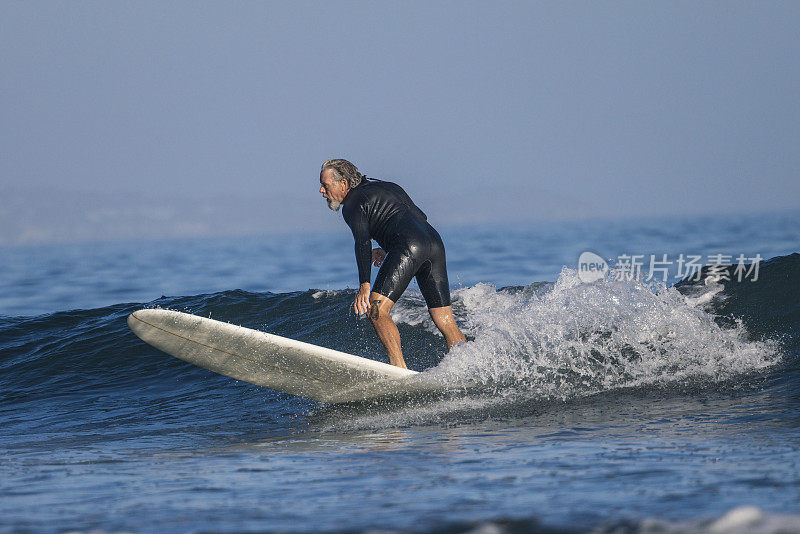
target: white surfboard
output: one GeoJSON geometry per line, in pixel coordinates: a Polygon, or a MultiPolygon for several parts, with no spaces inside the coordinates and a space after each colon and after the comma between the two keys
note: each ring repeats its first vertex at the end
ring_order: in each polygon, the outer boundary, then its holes
{"type": "Polygon", "coordinates": [[[442,390],[441,384],[430,380],[423,380],[417,372],[323,347],[182,312],[159,309],[141,309],[128,316],[128,325],[135,334],[150,345],[170,355],[220,374],[279,391],[323,402],[334,403],[358,401],[382,396],[442,390]]]}

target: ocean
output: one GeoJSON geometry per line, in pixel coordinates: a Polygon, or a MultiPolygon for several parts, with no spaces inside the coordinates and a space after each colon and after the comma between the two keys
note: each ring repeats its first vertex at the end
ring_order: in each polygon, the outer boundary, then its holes
{"type": "Polygon", "coordinates": [[[335,220],[320,233],[0,247],[0,532],[457,532],[637,533],[800,532],[800,212],[438,227],[445,242],[455,317],[471,341],[447,353],[414,282],[393,309],[408,366],[447,384],[474,383],[468,393],[455,387],[445,397],[393,399],[328,406],[227,378],[183,362],[147,346],[127,329],[126,316],[141,307],[160,307],[193,313],[388,362],[369,321],[350,310],[357,284],[352,238],[343,221],[335,220]],[[591,284],[582,278],[577,259],[587,250],[619,267],[632,257],[642,260],[641,277],[613,269],[591,284]]]}

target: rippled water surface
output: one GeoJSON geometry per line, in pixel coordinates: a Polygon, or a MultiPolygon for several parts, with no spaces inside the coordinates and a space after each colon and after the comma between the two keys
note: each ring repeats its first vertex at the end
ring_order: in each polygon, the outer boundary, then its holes
{"type": "Polygon", "coordinates": [[[143,306],[157,306],[194,313],[388,362],[369,322],[349,312],[357,279],[350,235],[345,229],[314,235],[2,248],[0,288],[0,529],[7,531],[120,530],[137,532],[356,531],[375,529],[460,532],[480,528],[497,531],[694,532],[796,532],[800,514],[800,214],[786,213],[760,216],[545,224],[489,228],[443,228],[457,321],[474,340],[447,353],[414,284],[394,308],[408,366],[452,386],[447,395],[328,406],[237,381],[176,360],[144,344],[127,329],[126,315],[143,306]],[[582,283],[575,270],[578,255],[588,249],[608,258],[634,254],[762,256],[758,281],[714,280],[705,273],[699,280],[672,286],[679,278],[673,264],[666,287],[610,278],[593,284],[582,283]],[[466,381],[476,386],[466,391],[455,386],[466,381]]]}

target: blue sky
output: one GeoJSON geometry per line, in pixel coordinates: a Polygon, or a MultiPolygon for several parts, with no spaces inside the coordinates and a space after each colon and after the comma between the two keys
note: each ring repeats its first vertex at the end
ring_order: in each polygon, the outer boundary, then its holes
{"type": "Polygon", "coordinates": [[[320,230],[343,226],[317,193],[319,164],[328,157],[350,158],[366,175],[400,182],[436,224],[487,224],[498,221],[737,213],[800,208],[800,31],[800,2],[281,2],[5,2],[0,7],[0,192],[6,200],[0,208],[0,243],[11,243],[320,230]]]}

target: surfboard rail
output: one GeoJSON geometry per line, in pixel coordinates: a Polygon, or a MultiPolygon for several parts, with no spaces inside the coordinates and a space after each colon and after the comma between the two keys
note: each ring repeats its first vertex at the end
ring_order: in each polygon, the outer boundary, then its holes
{"type": "Polygon", "coordinates": [[[183,312],[161,309],[141,309],[130,314],[127,321],[131,330],[146,343],[170,355],[220,374],[257,385],[323,402],[333,403],[350,402],[399,393],[422,390],[427,391],[438,389],[437,383],[413,379],[420,374],[414,371],[320,346],[183,312]]]}

